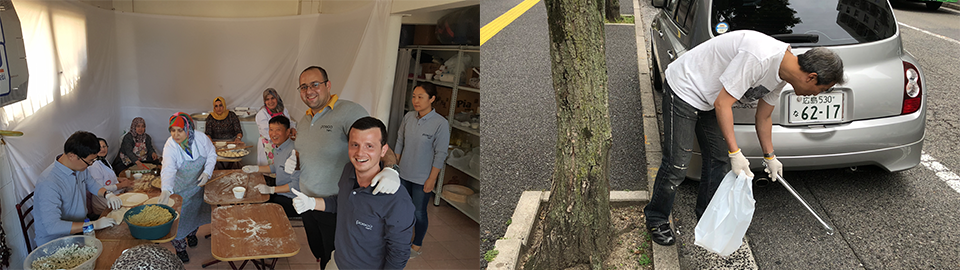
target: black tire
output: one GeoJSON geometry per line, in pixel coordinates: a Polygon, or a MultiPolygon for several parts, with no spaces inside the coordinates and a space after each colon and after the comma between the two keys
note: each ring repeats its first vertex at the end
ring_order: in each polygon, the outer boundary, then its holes
{"type": "Polygon", "coordinates": [[[943,2],[926,2],[926,9],[929,10],[936,10],[941,7],[942,3],[943,2]]]}
{"type": "Polygon", "coordinates": [[[653,61],[653,64],[651,68],[651,75],[654,90],[655,90],[662,93],[663,89],[662,81],[663,82],[658,66],[658,63],[656,57],[652,57],[653,61]]]}

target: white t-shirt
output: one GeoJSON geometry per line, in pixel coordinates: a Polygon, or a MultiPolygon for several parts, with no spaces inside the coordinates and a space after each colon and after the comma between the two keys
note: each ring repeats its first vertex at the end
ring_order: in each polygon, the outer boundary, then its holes
{"type": "Polygon", "coordinates": [[[698,110],[707,111],[714,109],[713,105],[721,90],[725,88],[730,95],[744,103],[750,103],[762,98],[769,104],[777,105],[782,89],[786,83],[779,78],[778,73],[780,64],[789,45],[759,32],[748,30],[740,30],[731,32],[718,36],[691,49],[669,65],[665,72],[665,76],[671,88],[677,96],[698,110]]]}

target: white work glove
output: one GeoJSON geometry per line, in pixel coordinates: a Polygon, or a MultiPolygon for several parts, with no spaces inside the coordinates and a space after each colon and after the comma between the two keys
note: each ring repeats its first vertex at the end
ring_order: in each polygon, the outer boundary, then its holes
{"type": "Polygon", "coordinates": [[[171,192],[171,191],[166,190],[162,190],[158,200],[158,204],[167,204],[172,193],[171,192]]]}
{"type": "Polygon", "coordinates": [[[738,175],[742,172],[747,176],[752,179],[754,176],[749,167],[749,162],[743,155],[741,149],[738,149],[737,151],[728,155],[730,159],[731,168],[734,173],[738,175]]]}
{"type": "Polygon", "coordinates": [[[266,184],[259,184],[254,187],[262,194],[274,194],[275,192],[275,187],[264,185],[266,184]]]}
{"type": "Polygon", "coordinates": [[[247,165],[242,167],[242,171],[245,173],[250,173],[259,172],[259,166],[255,165],[247,165]]]}
{"type": "Polygon", "coordinates": [[[284,164],[284,171],[288,174],[293,174],[295,171],[298,160],[297,158],[297,154],[296,150],[291,150],[291,154],[284,164]]]}
{"type": "Polygon", "coordinates": [[[301,214],[307,211],[311,210],[315,210],[316,202],[315,198],[310,197],[295,189],[290,190],[298,196],[293,199],[293,204],[298,214],[301,214]]]}
{"type": "Polygon", "coordinates": [[[112,209],[118,209],[120,208],[122,204],[122,200],[116,195],[108,191],[105,197],[107,201],[108,206],[112,209]]]}
{"type": "Polygon", "coordinates": [[[774,173],[782,177],[783,171],[783,167],[782,163],[778,161],[778,160],[775,156],[771,158],[764,158],[765,168],[764,170],[770,175],[771,181],[775,182],[778,180],[774,173]]]}
{"type": "Polygon", "coordinates": [[[371,186],[376,186],[372,193],[375,195],[379,193],[390,194],[394,194],[399,189],[400,185],[400,180],[399,175],[397,171],[391,168],[385,168],[375,176],[372,180],[371,186]]]}
{"type": "Polygon", "coordinates": [[[95,230],[100,230],[106,228],[111,227],[117,224],[116,220],[112,218],[107,217],[103,217],[99,219],[92,222],[95,230]]]}
{"type": "Polygon", "coordinates": [[[104,186],[104,190],[105,189],[112,192],[117,190],[118,188],[116,184],[114,184],[110,185],[104,186]]]}
{"type": "Polygon", "coordinates": [[[201,173],[201,174],[198,179],[198,186],[205,186],[210,177],[209,176],[207,173],[201,173]]]}

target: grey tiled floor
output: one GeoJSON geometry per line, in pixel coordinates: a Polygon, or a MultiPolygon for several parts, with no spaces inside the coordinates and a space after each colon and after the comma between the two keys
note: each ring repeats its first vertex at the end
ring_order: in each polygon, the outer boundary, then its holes
{"type": "MultiPolygon", "coordinates": [[[[430,205],[427,210],[430,223],[422,250],[422,255],[408,261],[406,269],[479,269],[480,254],[479,249],[479,225],[475,222],[445,202],[441,202],[439,206],[430,205]]],[[[309,248],[302,223],[298,220],[291,220],[301,248],[298,254],[292,257],[279,259],[275,269],[319,269],[318,265],[309,248]]],[[[190,255],[191,261],[185,264],[186,269],[207,269],[215,270],[224,269],[232,269],[227,262],[223,262],[203,268],[201,264],[214,260],[210,252],[210,239],[206,239],[202,236],[210,233],[210,225],[200,226],[198,233],[199,239],[198,246],[186,249],[190,255]]],[[[173,244],[167,243],[162,245],[173,252],[173,244]]],[[[331,262],[326,269],[337,269],[335,262],[331,262]]],[[[249,262],[243,269],[256,269],[249,262]]],[[[240,262],[235,262],[238,267],[240,262]]]]}

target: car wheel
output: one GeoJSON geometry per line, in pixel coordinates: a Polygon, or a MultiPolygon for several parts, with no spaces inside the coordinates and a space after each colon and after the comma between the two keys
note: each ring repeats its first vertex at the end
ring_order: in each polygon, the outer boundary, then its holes
{"type": "Polygon", "coordinates": [[[652,70],[651,69],[652,76],[651,76],[653,84],[653,87],[656,91],[661,92],[663,91],[662,81],[663,82],[658,66],[658,63],[656,57],[652,57],[653,61],[652,70]]]}
{"type": "Polygon", "coordinates": [[[926,2],[926,8],[929,10],[937,10],[942,4],[942,2],[926,2]]]}

